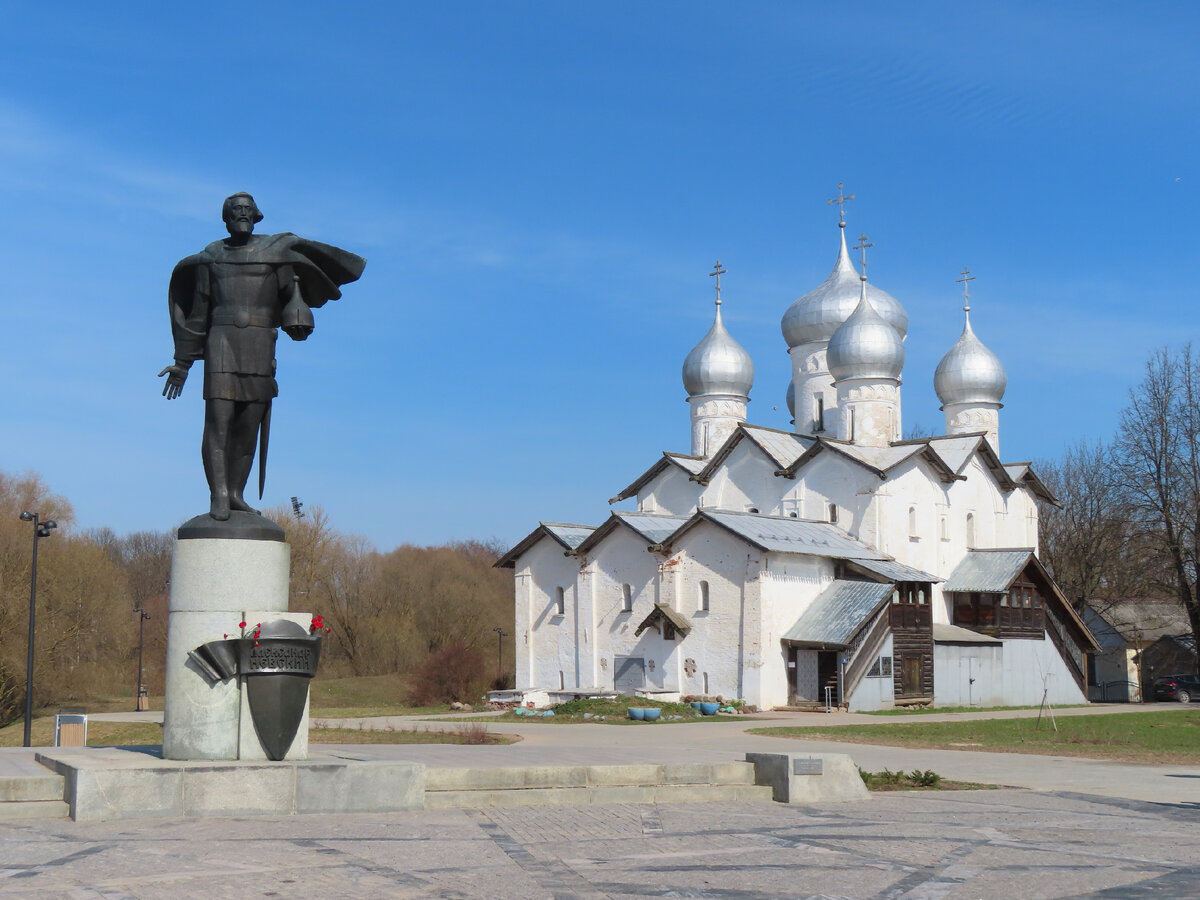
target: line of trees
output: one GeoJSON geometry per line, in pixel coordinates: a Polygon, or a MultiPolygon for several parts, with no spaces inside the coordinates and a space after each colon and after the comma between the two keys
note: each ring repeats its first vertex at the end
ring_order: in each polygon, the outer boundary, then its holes
{"type": "Polygon", "coordinates": [[[1041,549],[1043,559],[1068,597],[1081,611],[1085,602],[1100,603],[1130,598],[1174,599],[1187,615],[1193,636],[1200,634],[1200,594],[1197,586],[1200,557],[1200,359],[1190,345],[1177,352],[1162,348],[1147,361],[1143,380],[1132,390],[1112,441],[1075,445],[1057,462],[1041,463],[1038,471],[1063,504],[1061,508],[1045,506],[1041,515],[1041,549]]]}
{"type": "MultiPolygon", "coordinates": [[[[79,530],[69,500],[52,493],[38,475],[0,475],[0,726],[19,717],[24,704],[25,660],[33,529],[18,516],[29,509],[60,524],[52,537],[39,542],[34,702],[37,707],[84,702],[99,696],[132,696],[137,682],[138,608],[151,614],[144,631],[144,683],[152,695],[162,695],[166,646],[167,600],[175,530],[117,535],[109,529],[79,530]]],[[[331,629],[321,659],[325,677],[404,674],[442,667],[441,658],[469,671],[457,673],[460,693],[475,696],[498,679],[502,684],[512,677],[498,671],[496,627],[507,633],[504,652],[505,669],[511,673],[513,656],[511,574],[491,567],[501,550],[496,544],[470,541],[437,547],[402,546],[383,554],[361,538],[337,531],[318,506],[298,520],[286,506],[265,513],[285,527],[293,553],[289,605],[293,611],[321,613],[331,629]]]]}

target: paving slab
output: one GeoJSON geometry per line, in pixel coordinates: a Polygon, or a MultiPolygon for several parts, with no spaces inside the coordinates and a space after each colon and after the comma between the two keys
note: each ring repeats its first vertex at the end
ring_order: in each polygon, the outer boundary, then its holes
{"type": "Polygon", "coordinates": [[[771,803],[674,804],[670,802],[343,815],[73,823],[68,821],[0,824],[0,898],[132,898],[136,900],[218,900],[237,897],[338,898],[558,898],[715,897],[754,900],[773,898],[1029,898],[1102,900],[1200,897],[1200,813],[1194,808],[1048,792],[988,791],[874,794],[866,801],[795,806],[771,803]]]}

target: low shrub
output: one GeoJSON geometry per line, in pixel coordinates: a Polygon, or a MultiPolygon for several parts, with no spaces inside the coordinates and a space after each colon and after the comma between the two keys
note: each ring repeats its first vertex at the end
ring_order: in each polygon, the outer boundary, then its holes
{"type": "Polygon", "coordinates": [[[476,649],[460,643],[455,643],[444,646],[429,656],[410,676],[407,687],[407,702],[415,706],[423,706],[455,702],[468,702],[479,697],[488,681],[482,654],[476,649]]]}

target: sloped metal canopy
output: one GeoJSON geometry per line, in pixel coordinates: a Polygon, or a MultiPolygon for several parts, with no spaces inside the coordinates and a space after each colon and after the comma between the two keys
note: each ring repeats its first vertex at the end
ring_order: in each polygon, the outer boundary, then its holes
{"type": "Polygon", "coordinates": [[[885,578],[891,582],[941,582],[943,579],[929,573],[902,564],[892,560],[878,560],[852,559],[849,562],[853,565],[885,578]]]}
{"type": "Polygon", "coordinates": [[[838,580],[829,585],[783,636],[782,641],[798,645],[847,647],[854,631],[892,595],[894,585],[862,581],[838,580]]]}
{"type": "Polygon", "coordinates": [[[1010,549],[1006,550],[970,550],[950,575],[943,586],[944,591],[961,592],[1005,593],[1033,556],[1032,549],[1010,549]]]}

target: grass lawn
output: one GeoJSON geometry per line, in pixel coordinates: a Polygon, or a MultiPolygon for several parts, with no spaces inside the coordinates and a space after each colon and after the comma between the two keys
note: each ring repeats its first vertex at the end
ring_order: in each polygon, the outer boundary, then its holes
{"type": "MultiPolygon", "coordinates": [[[[309,729],[309,743],[384,744],[427,744],[431,743],[452,744],[510,744],[520,739],[510,735],[491,734],[486,728],[463,728],[415,730],[309,729]]],[[[125,746],[158,745],[162,744],[162,727],[154,723],[135,723],[88,721],[88,746],[125,746]]],[[[33,720],[30,740],[34,747],[51,747],[53,740],[53,717],[33,720]]],[[[23,742],[23,722],[18,722],[0,730],[0,747],[20,747],[23,742]]]]}
{"type": "Polygon", "coordinates": [[[553,707],[554,716],[518,715],[514,710],[487,720],[491,722],[533,722],[551,724],[570,724],[591,723],[613,725],[654,725],[725,721],[745,721],[744,717],[738,715],[720,714],[716,716],[702,716],[700,712],[685,703],[665,702],[642,698],[626,698],[610,699],[596,698],[569,701],[553,707]],[[634,720],[629,718],[627,711],[631,707],[661,709],[660,717],[652,722],[634,720]]]}
{"type": "Polygon", "coordinates": [[[404,715],[422,715],[449,712],[449,706],[411,707],[404,703],[406,677],[401,675],[368,676],[336,679],[326,679],[319,676],[310,684],[310,716],[330,718],[350,718],[404,715]]]}
{"type": "Polygon", "coordinates": [[[491,733],[485,729],[479,730],[448,729],[412,730],[314,729],[310,729],[309,736],[310,744],[476,744],[500,745],[514,743],[520,740],[518,736],[491,733]]]}
{"type": "MultiPolygon", "coordinates": [[[[961,713],[970,712],[974,713],[1019,710],[1038,709],[1039,706],[1029,706],[969,707],[961,706],[937,707],[901,707],[890,709],[867,711],[861,714],[877,716],[897,716],[904,717],[930,714],[961,713]]],[[[1071,706],[1056,706],[1055,709],[1065,709],[1086,708],[1087,704],[1079,704],[1071,706]]]]}
{"type": "Polygon", "coordinates": [[[816,740],[912,747],[1038,754],[1171,764],[1200,765],[1200,710],[1140,712],[1092,716],[1059,717],[1057,733],[1046,716],[1039,727],[1036,718],[817,727],[769,727],[750,729],[749,733],[803,740],[816,740]]]}

